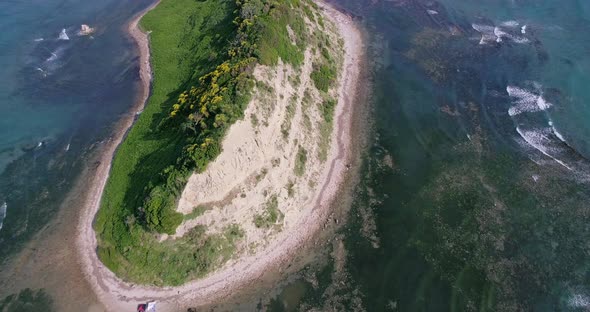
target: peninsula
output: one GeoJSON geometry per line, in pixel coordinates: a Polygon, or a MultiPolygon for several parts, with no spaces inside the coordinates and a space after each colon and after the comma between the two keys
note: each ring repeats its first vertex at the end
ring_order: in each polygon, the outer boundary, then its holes
{"type": "Polygon", "coordinates": [[[146,299],[157,300],[170,309],[197,302],[203,304],[224,296],[260,275],[267,267],[288,260],[302,245],[319,231],[330,213],[330,206],[347,172],[352,141],[351,124],[364,49],[360,31],[350,17],[319,1],[303,0],[268,1],[264,0],[228,0],[224,1],[162,0],[138,16],[129,26],[129,31],[139,45],[142,89],[135,112],[122,120],[120,128],[104,155],[104,163],[96,175],[80,220],[77,243],[86,276],[100,300],[110,310],[123,311],[146,299]]]}

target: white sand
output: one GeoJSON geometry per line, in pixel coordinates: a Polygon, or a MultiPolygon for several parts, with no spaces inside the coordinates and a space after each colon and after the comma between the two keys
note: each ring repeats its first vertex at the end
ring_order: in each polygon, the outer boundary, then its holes
{"type": "MultiPolygon", "coordinates": [[[[293,69],[282,65],[273,70],[262,67],[257,68],[256,77],[274,83],[277,99],[273,109],[267,109],[268,127],[261,123],[265,120],[259,116],[260,125],[253,127],[250,113],[262,114],[263,105],[248,105],[245,119],[233,125],[223,143],[224,151],[205,173],[191,177],[180,203],[179,211],[190,212],[195,205],[208,204],[213,208],[199,218],[185,224],[179,229],[178,234],[199,223],[210,224],[210,231],[216,231],[225,224],[238,222],[246,229],[248,241],[253,242],[260,238],[261,230],[252,225],[253,214],[263,211],[261,206],[271,194],[276,194],[279,199],[279,209],[286,215],[281,221],[283,231],[274,231],[272,240],[267,240],[251,254],[244,254],[206,277],[178,287],[164,287],[136,286],[120,280],[101,263],[96,254],[96,237],[92,227],[92,221],[100,205],[100,198],[106,182],[114,149],[120,143],[124,131],[121,131],[105,154],[103,164],[94,178],[94,188],[89,190],[87,202],[78,227],[79,235],[77,242],[86,276],[100,300],[109,311],[133,311],[138,303],[157,299],[160,311],[170,311],[187,304],[206,304],[228,295],[237,289],[261,276],[268,267],[285,263],[320,229],[330,213],[329,207],[343,180],[350,155],[352,108],[358,82],[363,46],[361,35],[357,27],[349,17],[320,2],[326,17],[333,21],[344,40],[345,55],[343,69],[337,93],[339,99],[336,107],[330,151],[324,164],[317,159],[317,129],[306,130],[300,104],[293,118],[288,140],[283,139],[280,129],[289,99],[292,94],[301,95],[310,84],[308,80],[311,63],[307,62],[302,68],[301,83],[299,87],[291,85],[287,78],[293,69]],[[306,173],[300,177],[293,176],[294,158],[300,145],[309,149],[306,173]],[[286,190],[286,183],[297,178],[295,196],[289,197],[286,190]],[[267,167],[267,175],[257,181],[254,177],[267,167]],[[298,144],[292,142],[297,137],[298,144]],[[277,157],[281,162],[276,165],[277,157]]],[[[141,76],[145,86],[143,101],[147,98],[150,70],[146,36],[136,28],[139,17],[130,24],[130,31],[140,45],[142,70],[141,76]]],[[[319,113],[312,111],[308,114],[314,128],[319,113]]],[[[125,129],[132,125],[130,119],[125,125],[125,129]]]]}

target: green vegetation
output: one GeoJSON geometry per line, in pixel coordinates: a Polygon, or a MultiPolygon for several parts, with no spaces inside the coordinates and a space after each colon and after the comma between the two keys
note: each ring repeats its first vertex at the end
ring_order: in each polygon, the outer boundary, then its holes
{"type": "Polygon", "coordinates": [[[289,181],[286,187],[287,188],[287,192],[289,197],[293,197],[295,193],[294,185],[295,187],[295,185],[293,181],[289,181]]]}
{"type": "Polygon", "coordinates": [[[311,75],[311,77],[317,89],[324,92],[328,92],[329,89],[333,84],[336,78],[336,71],[333,65],[329,65],[323,64],[320,65],[314,64],[314,69],[311,75]]]}
{"type": "MultiPolygon", "coordinates": [[[[160,242],[158,233],[172,234],[185,218],[174,209],[190,174],[195,171],[200,172],[221,152],[221,141],[230,125],[242,117],[254,86],[252,71],[257,62],[267,65],[277,64],[279,59],[296,66],[302,63],[305,46],[305,28],[303,8],[312,6],[310,1],[290,0],[281,1],[259,0],[164,0],[141,20],[141,27],[150,32],[153,72],[153,92],[145,109],[117,151],[94,226],[98,237],[98,255],[105,265],[119,276],[134,282],[161,285],[176,285],[205,274],[228,259],[233,251],[240,232],[233,228],[218,234],[207,234],[202,226],[193,229],[182,238],[160,242]],[[287,25],[293,30],[296,36],[296,45],[292,44],[287,25]]],[[[198,208],[188,218],[199,213],[198,208]]]]}
{"type": "Polygon", "coordinates": [[[254,219],[254,223],[257,228],[269,228],[273,225],[280,219],[284,216],[283,215],[278,208],[278,199],[276,195],[273,195],[267,202],[264,212],[255,216],[254,219]]]}
{"type": "Polygon", "coordinates": [[[255,176],[256,183],[258,183],[263,179],[265,178],[268,172],[268,170],[267,168],[263,168],[260,172],[260,173],[255,176]]]}
{"type": "Polygon", "coordinates": [[[323,118],[323,120],[320,124],[320,130],[319,153],[318,157],[321,161],[325,161],[327,158],[328,150],[330,145],[331,137],[333,126],[334,110],[337,103],[335,99],[329,97],[323,101],[319,108],[323,118]]]}
{"type": "Polygon", "coordinates": [[[292,120],[296,112],[297,100],[297,96],[293,95],[290,100],[288,106],[287,104],[285,118],[282,124],[281,125],[281,132],[283,136],[284,140],[288,138],[292,123],[292,120]]]}
{"type": "Polygon", "coordinates": [[[208,210],[210,209],[209,207],[202,205],[200,205],[192,209],[191,213],[184,215],[184,220],[190,220],[195,219],[202,215],[208,210]]]}
{"type": "Polygon", "coordinates": [[[296,157],[294,171],[297,176],[302,176],[305,172],[305,168],[307,160],[307,152],[304,148],[300,146],[296,157]]]}

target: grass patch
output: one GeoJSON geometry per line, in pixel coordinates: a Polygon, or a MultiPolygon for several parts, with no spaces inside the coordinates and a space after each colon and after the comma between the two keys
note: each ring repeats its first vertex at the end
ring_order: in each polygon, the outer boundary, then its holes
{"type": "Polygon", "coordinates": [[[307,152],[304,148],[300,146],[298,152],[296,156],[295,163],[294,171],[297,176],[301,176],[305,173],[307,158],[307,152]]]}
{"type": "Polygon", "coordinates": [[[287,192],[288,193],[288,197],[293,197],[295,193],[295,188],[294,190],[295,183],[293,181],[289,181],[286,186],[287,192]]]}
{"type": "Polygon", "coordinates": [[[277,195],[273,195],[267,202],[264,212],[261,214],[257,214],[254,218],[254,223],[257,228],[269,228],[277,223],[283,216],[283,215],[278,208],[278,200],[277,195]]]}
{"type": "Polygon", "coordinates": [[[289,103],[286,108],[286,112],[284,121],[281,125],[281,132],[284,139],[288,138],[292,123],[292,120],[296,112],[297,96],[293,95],[289,101],[289,103]]]}
{"type": "Polygon", "coordinates": [[[251,119],[251,123],[253,128],[255,128],[259,125],[259,121],[257,116],[254,114],[252,114],[250,115],[251,119]]]}
{"type": "Polygon", "coordinates": [[[334,111],[337,103],[335,99],[329,97],[322,102],[319,106],[319,109],[322,116],[319,127],[320,133],[319,145],[318,154],[319,152],[318,158],[323,162],[327,160],[327,156],[330,145],[333,126],[334,111]]]}
{"type": "Polygon", "coordinates": [[[192,209],[191,213],[184,215],[184,220],[192,220],[197,218],[202,215],[211,208],[208,207],[203,205],[200,205],[192,209]]]}
{"type": "Polygon", "coordinates": [[[329,65],[323,64],[314,64],[314,69],[312,73],[311,72],[311,77],[317,89],[324,92],[328,92],[329,88],[332,86],[335,81],[336,77],[336,71],[334,67],[329,65]]]}

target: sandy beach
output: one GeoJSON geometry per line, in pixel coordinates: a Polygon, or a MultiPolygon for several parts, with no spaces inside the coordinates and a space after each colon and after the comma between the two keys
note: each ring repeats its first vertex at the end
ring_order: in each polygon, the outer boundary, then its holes
{"type": "MultiPolygon", "coordinates": [[[[153,300],[159,301],[159,311],[174,311],[181,307],[207,304],[228,296],[241,287],[257,279],[270,267],[283,265],[289,263],[294,254],[321,230],[325,220],[329,217],[331,204],[346,176],[351,154],[352,136],[351,131],[353,107],[355,103],[364,50],[362,35],[354,21],[346,15],[323,3],[319,3],[326,17],[333,21],[344,41],[344,58],[343,71],[338,86],[338,103],[335,110],[334,127],[330,146],[324,168],[317,178],[316,191],[301,212],[302,217],[298,219],[296,224],[281,232],[261,251],[229,262],[220,269],[203,278],[178,287],[165,287],[161,288],[135,285],[125,282],[118,278],[100,262],[96,253],[97,240],[92,225],[95,216],[100,206],[100,199],[108,178],[111,160],[126,131],[132,126],[134,118],[130,116],[121,122],[120,128],[105,151],[87,194],[77,229],[78,234],[76,242],[82,267],[86,278],[99,299],[108,311],[133,311],[138,303],[153,300]]],[[[139,112],[148,98],[151,75],[148,35],[142,32],[138,27],[138,22],[145,13],[157,5],[157,3],[133,19],[129,26],[129,32],[139,46],[141,67],[139,76],[144,84],[135,109],[139,112]]]]}

